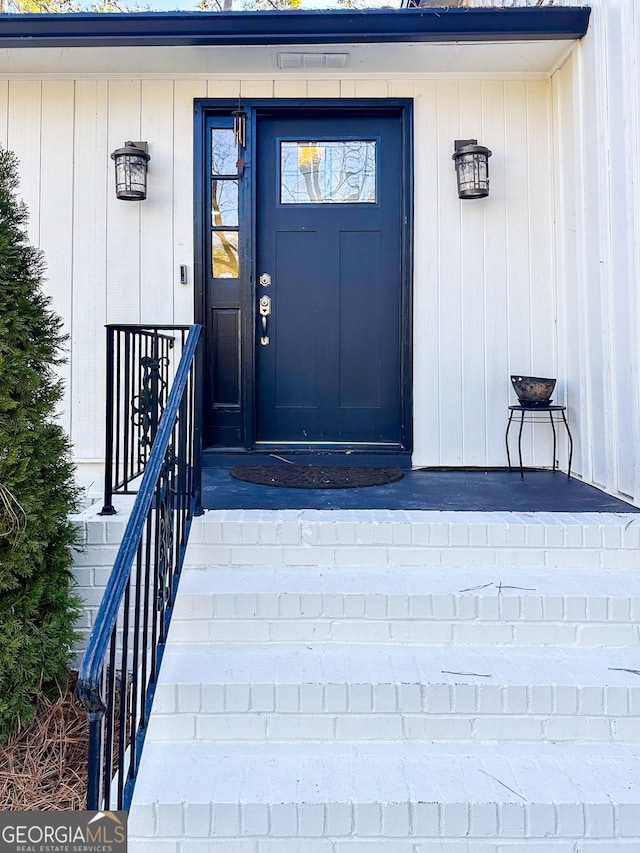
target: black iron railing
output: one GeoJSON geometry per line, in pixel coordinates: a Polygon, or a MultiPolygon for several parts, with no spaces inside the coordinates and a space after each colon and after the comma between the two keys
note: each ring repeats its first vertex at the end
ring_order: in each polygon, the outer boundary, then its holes
{"type": "Polygon", "coordinates": [[[145,466],[137,496],[96,619],[80,669],[77,691],[89,717],[89,742],[87,810],[129,808],[188,538],[191,520],[199,505],[199,396],[195,387],[195,362],[201,327],[192,325],[184,342],[183,350],[145,466]]]}
{"type": "Polygon", "coordinates": [[[108,325],[106,346],[107,358],[105,473],[103,516],[115,514],[113,493],[129,494],[137,492],[136,485],[146,466],[162,413],[166,405],[168,390],[182,353],[189,330],[189,326],[165,326],[108,325]]]}

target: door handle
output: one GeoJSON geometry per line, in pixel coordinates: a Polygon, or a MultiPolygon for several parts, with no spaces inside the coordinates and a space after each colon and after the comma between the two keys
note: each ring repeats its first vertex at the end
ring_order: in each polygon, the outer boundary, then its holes
{"type": "Polygon", "coordinates": [[[267,322],[268,324],[268,318],[271,313],[271,298],[268,296],[262,296],[259,301],[259,312],[261,324],[261,333],[260,341],[261,345],[265,346],[269,344],[269,337],[267,333],[268,329],[267,322]]]}

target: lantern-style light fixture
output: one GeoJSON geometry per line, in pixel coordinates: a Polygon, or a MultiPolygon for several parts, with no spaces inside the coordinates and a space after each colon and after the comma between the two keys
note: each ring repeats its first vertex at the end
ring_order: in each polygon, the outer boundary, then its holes
{"type": "Polygon", "coordinates": [[[147,166],[150,156],[148,152],[148,143],[139,141],[127,141],[124,146],[115,150],[111,156],[115,163],[116,195],[118,199],[127,200],[145,200],[147,193],[147,166]]]}
{"type": "Polygon", "coordinates": [[[477,144],[477,139],[455,140],[455,151],[451,158],[455,161],[455,167],[457,175],[458,195],[460,199],[481,198],[489,195],[489,187],[488,160],[492,153],[488,148],[477,144]]]}

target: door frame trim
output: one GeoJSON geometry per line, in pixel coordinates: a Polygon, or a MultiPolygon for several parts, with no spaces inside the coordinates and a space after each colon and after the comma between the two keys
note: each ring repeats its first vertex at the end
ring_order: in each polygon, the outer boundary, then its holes
{"type": "MultiPolygon", "coordinates": [[[[255,341],[256,241],[256,175],[253,166],[256,161],[256,133],[258,116],[284,116],[293,111],[310,114],[320,114],[324,111],[336,115],[396,114],[400,119],[402,156],[401,179],[402,185],[400,341],[401,438],[399,446],[377,445],[358,443],[323,444],[316,449],[326,452],[332,449],[406,454],[412,451],[413,442],[413,98],[282,99],[274,98],[248,98],[241,101],[248,114],[244,172],[248,190],[244,192],[239,212],[240,233],[239,238],[240,263],[249,263],[248,286],[243,294],[241,308],[241,376],[244,446],[233,448],[234,452],[268,451],[272,445],[255,442],[255,386],[256,362],[255,341]]],[[[206,159],[206,122],[211,115],[227,115],[238,106],[238,99],[197,98],[194,103],[194,277],[195,321],[203,325],[206,335],[211,333],[207,327],[206,298],[208,267],[205,263],[207,236],[205,163],[206,159]]],[[[296,445],[273,444],[274,449],[283,450],[283,446],[301,450],[315,449],[315,444],[296,445]]],[[[206,387],[205,376],[208,369],[203,356],[202,387],[206,387]]],[[[205,417],[209,407],[204,406],[205,417]]]]}

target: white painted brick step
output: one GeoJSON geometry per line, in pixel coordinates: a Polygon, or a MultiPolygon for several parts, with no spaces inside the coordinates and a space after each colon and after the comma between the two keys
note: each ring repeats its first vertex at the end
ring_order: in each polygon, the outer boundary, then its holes
{"type": "MultiPolygon", "coordinates": [[[[561,514],[304,511],[210,511],[194,525],[131,814],[131,853],[616,853],[640,853],[640,677],[620,670],[638,668],[640,608],[640,516],[636,514],[561,514]],[[450,675],[443,672],[485,672],[492,677],[450,675]]],[[[99,555],[110,547],[111,530],[91,530],[99,555]]]]}
{"type": "Polygon", "coordinates": [[[129,823],[132,838],[153,840],[154,845],[173,839],[221,838],[288,839],[292,850],[304,851],[297,839],[387,840],[385,851],[420,850],[406,845],[435,839],[497,841],[529,839],[545,843],[564,840],[582,845],[586,839],[605,841],[624,839],[640,844],[640,751],[616,746],[497,745],[355,744],[182,744],[179,754],[168,744],[148,743],[137,784],[129,823]]]}
{"type": "Polygon", "coordinates": [[[280,644],[259,648],[252,645],[170,646],[165,654],[146,741],[225,740],[397,740],[406,739],[456,741],[616,741],[640,744],[640,676],[626,670],[637,668],[637,653],[626,650],[499,649],[492,647],[461,648],[376,645],[307,646],[280,644]],[[462,675],[475,672],[489,677],[462,675]]]}
{"type": "Polygon", "coordinates": [[[537,566],[586,569],[608,568],[635,569],[639,568],[640,515],[635,513],[469,513],[373,510],[359,511],[329,511],[303,510],[293,511],[235,510],[231,511],[209,511],[194,522],[186,557],[187,565],[352,565],[383,564],[430,566],[537,566]]]}
{"type": "Polygon", "coordinates": [[[173,642],[242,641],[246,642],[343,640],[362,642],[475,643],[601,646],[638,646],[640,642],[640,591],[635,574],[629,572],[564,570],[499,570],[495,568],[421,571],[411,567],[376,567],[358,568],[314,567],[276,568],[267,566],[235,569],[216,567],[184,570],[171,628],[173,642]]]}
{"type": "Polygon", "coordinates": [[[609,596],[613,598],[632,597],[638,610],[634,618],[640,618],[640,588],[635,574],[611,570],[570,570],[496,567],[452,568],[433,568],[426,573],[419,568],[388,565],[370,565],[345,568],[325,565],[275,567],[264,564],[250,567],[204,566],[187,568],[183,573],[180,589],[184,594],[200,594],[241,595],[275,593],[306,594],[337,594],[343,592],[350,594],[424,594],[426,584],[433,595],[456,594],[496,597],[514,597],[536,598],[542,595],[564,597],[609,596]]]}
{"type": "Polygon", "coordinates": [[[638,853],[638,842],[621,840],[614,841],[584,840],[577,842],[556,839],[539,842],[526,839],[505,842],[495,841],[432,840],[400,839],[387,840],[371,838],[363,839],[296,839],[294,843],[289,839],[257,839],[253,838],[231,839],[197,839],[169,840],[145,839],[139,838],[129,838],[129,853],[638,853]]]}
{"type": "Polygon", "coordinates": [[[637,842],[615,841],[606,842],[584,840],[577,845],[572,841],[557,840],[541,842],[530,841],[490,842],[450,840],[398,840],[388,841],[383,839],[351,840],[337,839],[333,840],[297,839],[294,847],[291,840],[253,839],[232,840],[228,839],[207,840],[199,839],[176,840],[134,839],[129,838],[129,853],[638,853],[637,842]]]}

